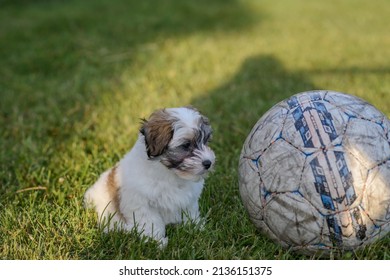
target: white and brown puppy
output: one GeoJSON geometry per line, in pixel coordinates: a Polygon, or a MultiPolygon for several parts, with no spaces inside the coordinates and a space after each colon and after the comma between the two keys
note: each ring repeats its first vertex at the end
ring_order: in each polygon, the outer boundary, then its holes
{"type": "Polygon", "coordinates": [[[94,207],[99,217],[99,221],[107,226],[107,231],[117,226],[121,229],[130,231],[134,229],[140,233],[159,241],[163,247],[169,241],[165,235],[165,228],[167,224],[184,222],[188,220],[198,223],[200,219],[198,201],[203,188],[205,176],[215,163],[215,155],[208,145],[212,132],[208,119],[200,114],[196,109],[184,107],[159,110],[153,113],[148,120],[143,120],[138,139],[134,146],[117,165],[103,173],[95,184],[89,188],[85,194],[85,201],[87,206],[94,207]]]}

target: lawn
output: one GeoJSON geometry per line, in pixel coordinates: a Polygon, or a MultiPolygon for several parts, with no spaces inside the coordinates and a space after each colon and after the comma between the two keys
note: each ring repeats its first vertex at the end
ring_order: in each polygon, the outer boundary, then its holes
{"type": "MultiPolygon", "coordinates": [[[[295,93],[313,89],[328,89],[350,93],[365,99],[390,117],[390,4],[388,0],[270,1],[248,0],[163,0],[90,0],[86,1],[68,0],[0,0],[0,215],[0,259],[295,259],[308,258],[285,250],[257,232],[248,217],[239,197],[237,175],[238,158],[245,138],[259,117],[276,103],[295,93]],[[217,167],[207,181],[200,203],[201,211],[207,218],[205,229],[201,231],[190,225],[168,226],[170,244],[162,251],[153,243],[144,243],[134,234],[117,233],[103,234],[97,226],[95,214],[82,208],[82,195],[105,169],[116,163],[131,147],[136,140],[140,119],[158,108],[179,106],[191,104],[209,117],[214,130],[212,146],[217,156],[217,167]]],[[[346,259],[390,259],[390,236],[368,248],[332,257],[346,259]]]]}

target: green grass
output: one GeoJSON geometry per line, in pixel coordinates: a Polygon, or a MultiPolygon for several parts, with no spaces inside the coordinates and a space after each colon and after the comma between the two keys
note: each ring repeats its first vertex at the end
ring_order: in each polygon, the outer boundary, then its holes
{"type": "MultiPolygon", "coordinates": [[[[0,259],[289,259],[306,258],[284,250],[257,232],[245,212],[238,193],[237,164],[243,142],[257,119],[277,102],[297,92],[314,89],[330,89],[354,94],[369,101],[390,116],[390,47],[389,24],[390,5],[387,0],[271,1],[243,0],[169,0],[159,1],[114,0],[64,1],[58,0],[22,1],[0,0],[0,217],[0,259]],[[100,173],[120,159],[135,141],[140,117],[146,117],[157,108],[192,104],[209,117],[215,130],[212,146],[218,157],[216,170],[207,181],[200,203],[202,213],[208,217],[208,223],[202,232],[189,225],[168,226],[169,243],[166,249],[158,250],[155,243],[144,243],[134,234],[113,233],[103,234],[97,226],[95,214],[82,208],[82,197],[84,192],[97,178],[100,173]]],[[[390,236],[371,246],[336,258],[346,259],[390,259],[390,236]]]]}

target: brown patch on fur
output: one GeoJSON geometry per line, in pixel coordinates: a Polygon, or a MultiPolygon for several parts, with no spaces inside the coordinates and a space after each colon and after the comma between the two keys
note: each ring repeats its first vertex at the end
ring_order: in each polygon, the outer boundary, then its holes
{"type": "Polygon", "coordinates": [[[155,112],[150,116],[149,120],[143,120],[142,126],[140,131],[145,137],[145,141],[148,157],[151,158],[156,157],[164,153],[167,147],[173,136],[173,130],[172,123],[177,120],[173,117],[167,112],[163,109],[155,112]]]}
{"type": "Polygon", "coordinates": [[[116,179],[117,171],[117,166],[114,166],[110,171],[107,178],[107,182],[108,192],[111,199],[112,206],[113,206],[115,210],[115,214],[123,221],[125,221],[125,219],[121,211],[120,212],[120,207],[119,188],[118,183],[116,179]]]}

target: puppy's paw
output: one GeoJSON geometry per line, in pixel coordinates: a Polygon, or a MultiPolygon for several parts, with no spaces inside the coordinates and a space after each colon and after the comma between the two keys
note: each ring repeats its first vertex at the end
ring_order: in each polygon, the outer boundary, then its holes
{"type": "Polygon", "coordinates": [[[165,249],[168,244],[168,237],[164,237],[162,238],[157,241],[158,243],[159,250],[160,249],[162,250],[165,249]]]}
{"type": "Polygon", "coordinates": [[[205,218],[199,217],[201,218],[197,219],[196,224],[195,222],[196,229],[201,231],[205,230],[206,222],[207,219],[205,218]]]}

